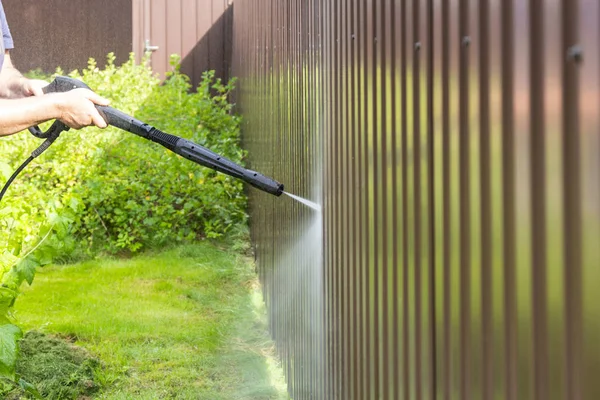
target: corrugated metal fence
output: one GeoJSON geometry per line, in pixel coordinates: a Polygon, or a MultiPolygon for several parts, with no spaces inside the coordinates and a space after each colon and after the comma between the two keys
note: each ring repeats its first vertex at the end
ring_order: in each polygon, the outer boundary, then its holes
{"type": "Polygon", "coordinates": [[[129,5],[132,10],[133,51],[139,60],[148,48],[153,48],[151,63],[153,69],[163,79],[166,72],[171,70],[169,63],[171,54],[181,55],[181,71],[189,77],[194,85],[200,82],[204,71],[213,69],[217,78],[228,80],[231,61],[231,38],[232,0],[132,0],[129,5]]]}
{"type": "Polygon", "coordinates": [[[322,204],[322,214],[289,199],[251,192],[251,225],[257,260],[271,317],[271,326],[294,399],[600,399],[600,59],[600,6],[596,0],[330,0],[237,0],[234,7],[234,75],[240,78],[237,102],[245,120],[244,134],[253,167],[285,183],[288,190],[322,204]]]}
{"type": "Polygon", "coordinates": [[[75,2],[71,0],[2,0],[15,43],[15,48],[12,52],[15,65],[24,72],[39,68],[48,73],[53,73],[58,65],[66,71],[86,68],[90,57],[95,58],[101,68],[105,65],[107,53],[114,52],[117,66],[128,60],[131,51],[135,53],[138,62],[147,50],[153,49],[150,63],[153,69],[162,79],[171,68],[169,64],[171,54],[181,55],[181,71],[190,77],[192,85],[198,84],[205,70],[214,70],[217,78],[228,80],[230,76],[231,62],[232,0],[82,0],[75,2]]]}

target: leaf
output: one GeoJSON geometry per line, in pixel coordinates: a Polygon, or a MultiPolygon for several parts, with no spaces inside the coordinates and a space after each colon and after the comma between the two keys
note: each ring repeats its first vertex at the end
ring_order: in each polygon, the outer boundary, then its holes
{"type": "Polygon", "coordinates": [[[20,378],[18,383],[21,388],[27,393],[31,394],[33,396],[37,399],[43,399],[43,398],[35,386],[34,386],[28,382],[21,378],[20,378]]]}
{"type": "Polygon", "coordinates": [[[17,269],[21,277],[31,285],[33,281],[35,275],[36,269],[40,264],[31,257],[27,257],[27,258],[23,260],[18,264],[17,269]]]}
{"type": "Polygon", "coordinates": [[[8,378],[14,381],[15,377],[15,367],[19,351],[18,340],[22,338],[23,334],[20,328],[12,324],[6,324],[1,326],[0,327],[0,377],[8,378]]]}
{"type": "Polygon", "coordinates": [[[11,323],[8,317],[10,308],[14,302],[16,296],[16,292],[6,287],[0,287],[0,325],[11,323]]]}
{"type": "Polygon", "coordinates": [[[0,161],[0,173],[4,179],[4,180],[8,180],[13,173],[14,172],[12,167],[6,163],[0,161]]]}
{"type": "Polygon", "coordinates": [[[6,250],[1,254],[0,255],[0,271],[4,271],[4,272],[10,269],[18,261],[18,257],[14,256],[10,251],[6,250]]]}
{"type": "Polygon", "coordinates": [[[73,197],[72,196],[69,200],[69,206],[72,210],[76,212],[79,210],[81,203],[77,198],[73,197]]]}
{"type": "Polygon", "coordinates": [[[54,258],[57,254],[57,250],[53,247],[49,246],[46,246],[42,247],[37,255],[39,259],[39,265],[47,265],[51,263],[54,258]]]}

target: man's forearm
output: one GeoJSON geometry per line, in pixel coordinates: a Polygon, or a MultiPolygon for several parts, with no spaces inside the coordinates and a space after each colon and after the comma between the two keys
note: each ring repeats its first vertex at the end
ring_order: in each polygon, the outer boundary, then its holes
{"type": "Polygon", "coordinates": [[[48,95],[9,100],[5,99],[0,99],[0,136],[10,135],[24,130],[31,126],[53,119],[60,118],[61,114],[59,96],[55,94],[48,95]]]}

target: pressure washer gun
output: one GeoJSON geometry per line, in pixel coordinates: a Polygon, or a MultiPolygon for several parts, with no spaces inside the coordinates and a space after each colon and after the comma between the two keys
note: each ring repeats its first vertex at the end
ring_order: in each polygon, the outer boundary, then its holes
{"type": "MultiPolygon", "coordinates": [[[[163,132],[112,107],[96,105],[97,110],[108,124],[157,143],[163,146],[177,154],[198,164],[242,180],[261,190],[279,197],[283,192],[284,186],[278,182],[257,172],[246,169],[200,145],[174,135],[163,132]]],[[[37,125],[29,128],[30,133],[39,138],[46,139],[42,145],[32,153],[30,157],[15,172],[8,181],[0,193],[0,201],[8,187],[29,162],[44,152],[58,137],[64,131],[70,128],[57,119],[46,132],[41,131],[37,125]]],[[[74,78],[59,76],[43,89],[43,93],[64,92],[79,88],[91,89],[84,83],[74,78]]]]}

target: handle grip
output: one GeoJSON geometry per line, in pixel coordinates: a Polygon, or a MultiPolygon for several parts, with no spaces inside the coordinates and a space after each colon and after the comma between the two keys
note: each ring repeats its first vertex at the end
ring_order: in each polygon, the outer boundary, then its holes
{"type": "Polygon", "coordinates": [[[79,88],[83,88],[91,90],[85,83],[79,80],[72,78],[64,76],[57,76],[50,84],[46,86],[42,89],[45,94],[49,93],[53,93],[66,92],[75,89],[79,88]]]}

